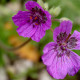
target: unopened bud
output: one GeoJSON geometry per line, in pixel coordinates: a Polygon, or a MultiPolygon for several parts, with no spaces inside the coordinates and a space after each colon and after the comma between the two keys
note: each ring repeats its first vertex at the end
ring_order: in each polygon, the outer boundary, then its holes
{"type": "Polygon", "coordinates": [[[59,6],[55,8],[51,8],[49,11],[51,15],[58,16],[60,14],[61,10],[61,8],[59,6]]]}
{"type": "Polygon", "coordinates": [[[61,22],[65,20],[66,21],[70,20],[71,21],[69,18],[64,17],[60,19],[60,23],[61,22]]]}
{"type": "Polygon", "coordinates": [[[37,4],[38,2],[42,7],[43,8],[44,8],[44,4],[43,0],[37,0],[37,4]]]}
{"type": "Polygon", "coordinates": [[[47,10],[48,10],[48,3],[46,3],[48,2],[44,3],[44,9],[47,10]]]}

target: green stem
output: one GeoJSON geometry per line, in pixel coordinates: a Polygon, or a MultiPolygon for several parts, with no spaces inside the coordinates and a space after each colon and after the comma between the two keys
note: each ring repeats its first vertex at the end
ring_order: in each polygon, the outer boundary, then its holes
{"type": "Polygon", "coordinates": [[[5,45],[0,41],[0,47],[6,51],[11,52],[11,51],[15,51],[21,48],[31,41],[31,38],[29,38],[29,39],[19,46],[18,47],[10,48],[5,45]]]}

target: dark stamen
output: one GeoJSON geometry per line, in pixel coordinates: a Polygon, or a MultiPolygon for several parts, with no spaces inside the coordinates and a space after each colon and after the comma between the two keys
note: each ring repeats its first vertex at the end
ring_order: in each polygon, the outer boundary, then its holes
{"type": "Polygon", "coordinates": [[[72,34],[69,34],[65,41],[65,44],[67,42],[71,35],[72,34]]]}
{"type": "Polygon", "coordinates": [[[42,23],[46,23],[47,19],[46,14],[45,15],[44,11],[42,11],[39,7],[35,6],[36,7],[32,8],[32,16],[30,16],[30,19],[32,19],[32,22],[36,24],[34,25],[38,25],[39,24],[40,25],[42,23]]]}
{"type": "Polygon", "coordinates": [[[77,42],[76,44],[77,40],[75,37],[71,37],[67,42],[68,49],[69,48],[75,48],[73,47],[77,46],[77,42]]]}

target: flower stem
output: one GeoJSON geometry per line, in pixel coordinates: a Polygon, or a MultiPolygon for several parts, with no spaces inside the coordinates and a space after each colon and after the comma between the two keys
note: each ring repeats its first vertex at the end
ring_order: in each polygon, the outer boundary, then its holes
{"type": "Polygon", "coordinates": [[[50,29],[53,33],[53,29],[51,28],[50,29]]]}
{"type": "Polygon", "coordinates": [[[0,47],[6,51],[11,52],[11,51],[15,51],[21,48],[31,41],[31,38],[29,38],[29,39],[19,46],[18,47],[10,48],[5,45],[1,42],[0,43],[0,47]]]}
{"type": "Polygon", "coordinates": [[[52,19],[52,21],[56,21],[60,22],[60,19],[52,19]]]}

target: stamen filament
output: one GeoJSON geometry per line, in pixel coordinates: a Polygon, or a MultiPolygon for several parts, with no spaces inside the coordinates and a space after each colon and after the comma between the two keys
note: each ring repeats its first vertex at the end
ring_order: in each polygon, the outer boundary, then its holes
{"type": "Polygon", "coordinates": [[[35,20],[37,20],[37,17],[35,17],[35,20]]]}
{"type": "Polygon", "coordinates": [[[71,35],[72,34],[69,34],[65,41],[65,44],[67,42],[71,35]]]}
{"type": "Polygon", "coordinates": [[[32,16],[30,16],[30,19],[32,19],[32,16]]]}

